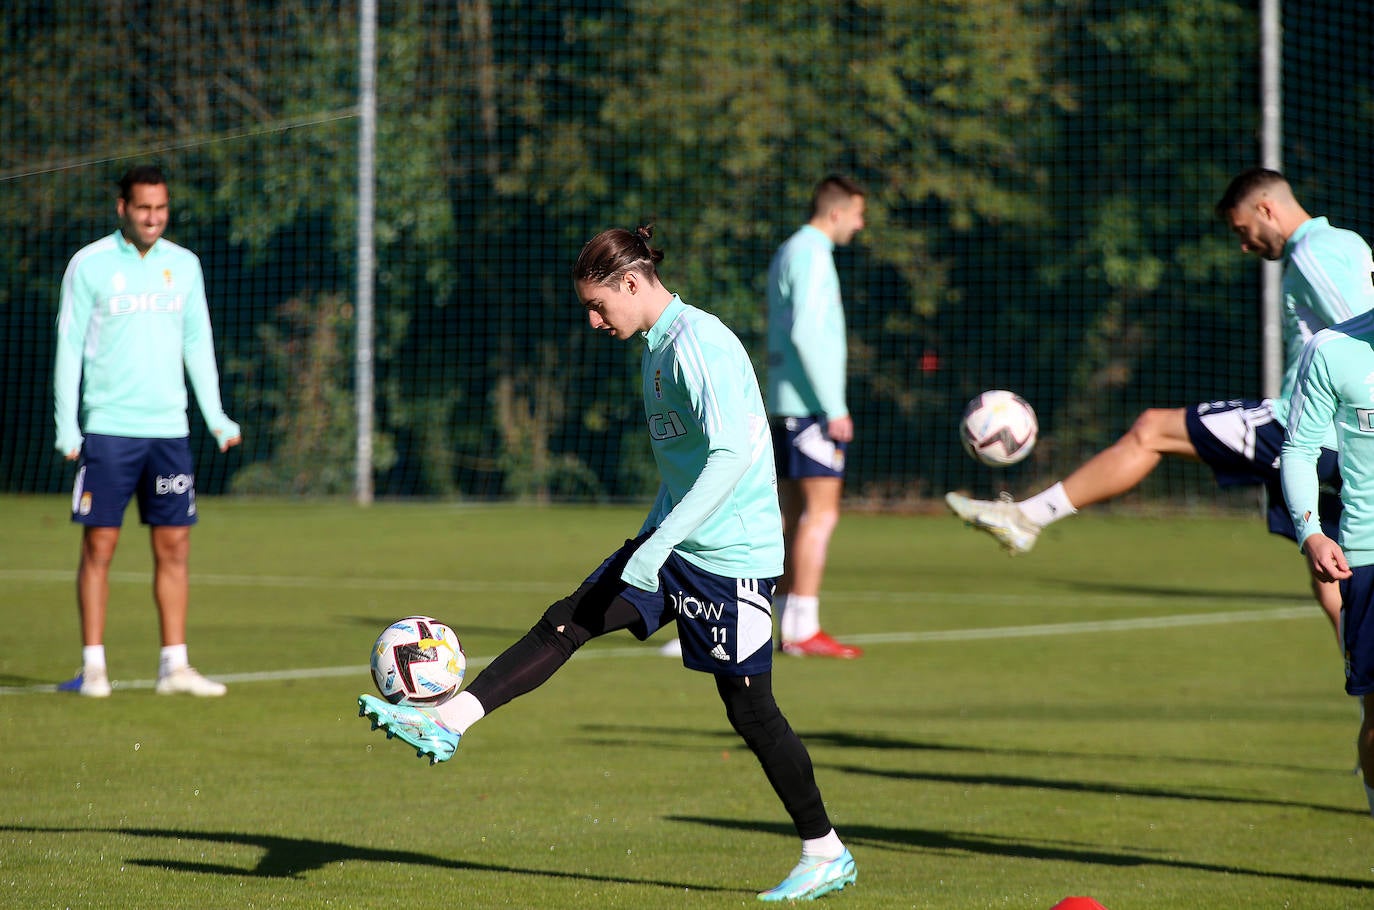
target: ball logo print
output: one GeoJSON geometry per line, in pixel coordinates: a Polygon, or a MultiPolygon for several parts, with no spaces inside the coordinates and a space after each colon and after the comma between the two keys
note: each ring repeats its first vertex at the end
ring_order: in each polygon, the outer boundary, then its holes
{"type": "Polygon", "coordinates": [[[402,687],[408,691],[420,691],[426,688],[426,678],[420,675],[417,682],[417,671],[423,671],[423,664],[433,663],[439,659],[438,641],[431,637],[429,631],[422,622],[419,634],[419,641],[402,643],[391,646],[402,687]]]}
{"type": "Polygon", "coordinates": [[[961,441],[966,451],[974,458],[987,465],[997,467],[1014,464],[1026,458],[1034,448],[1038,433],[1038,422],[1033,408],[1020,396],[1008,390],[988,390],[973,398],[966,407],[961,422],[961,441]]]}
{"type": "Polygon", "coordinates": [[[456,633],[447,625],[431,617],[415,616],[396,621],[386,628],[377,639],[372,650],[370,665],[374,681],[381,695],[390,703],[417,706],[440,704],[455,695],[462,684],[466,667],[466,658],[456,633]]]}

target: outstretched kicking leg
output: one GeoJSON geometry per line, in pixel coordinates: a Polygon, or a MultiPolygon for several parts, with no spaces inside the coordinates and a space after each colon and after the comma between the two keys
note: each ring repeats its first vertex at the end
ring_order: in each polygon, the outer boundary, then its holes
{"type": "Polygon", "coordinates": [[[550,606],[533,628],[496,658],[467,688],[442,705],[430,708],[393,705],[371,695],[363,695],[358,698],[359,714],[370,719],[374,729],[381,728],[415,748],[419,757],[429,757],[431,764],[451,759],[466,729],[493,710],[545,683],[582,645],[593,638],[644,622],[632,604],[614,592],[619,591],[618,571],[603,573],[598,580],[585,582],[576,592],[550,606]]]}
{"type": "Polygon", "coordinates": [[[1198,461],[1199,456],[1189,437],[1184,408],[1174,409],[1150,409],[1140,415],[1127,433],[1111,446],[1094,455],[1061,482],[1021,502],[1006,500],[988,501],[976,500],[951,492],[945,496],[948,507],[973,527],[991,534],[1012,556],[1027,552],[1033,547],[1041,529],[1051,523],[1076,513],[1078,509],[1119,496],[1137,486],[1154,470],[1166,454],[1198,461]]]}

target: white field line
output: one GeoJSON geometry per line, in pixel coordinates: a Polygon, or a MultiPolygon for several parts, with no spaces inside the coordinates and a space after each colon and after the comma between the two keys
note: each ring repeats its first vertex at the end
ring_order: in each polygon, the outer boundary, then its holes
{"type": "MultiPolygon", "coordinates": [[[[1313,606],[1306,605],[1268,609],[1106,620],[962,629],[862,634],[848,635],[845,640],[861,645],[935,643],[1123,632],[1299,619],[1314,617],[1313,606]]],[[[369,672],[365,665],[291,669],[231,674],[215,674],[214,678],[226,683],[243,683],[353,676],[366,680],[369,672]]],[[[574,659],[638,658],[661,659],[655,646],[642,644],[629,647],[593,647],[578,652],[574,659]]],[[[0,688],[0,695],[56,693],[54,684],[0,688]]],[[[112,681],[112,687],[120,689],[145,689],[154,687],[155,680],[112,681]]],[[[468,668],[479,668],[492,661],[491,657],[469,658],[468,668]]]]}

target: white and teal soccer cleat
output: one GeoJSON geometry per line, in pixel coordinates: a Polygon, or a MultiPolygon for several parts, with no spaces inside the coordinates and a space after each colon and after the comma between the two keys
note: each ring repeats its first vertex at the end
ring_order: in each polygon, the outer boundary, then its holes
{"type": "Polygon", "coordinates": [[[801,861],[780,884],[757,895],[759,900],[767,902],[811,900],[831,892],[840,890],[856,881],[857,871],[855,861],[847,848],[838,858],[813,862],[801,861]]]}
{"type": "Polygon", "coordinates": [[[423,709],[407,706],[391,704],[382,699],[369,695],[362,695],[358,697],[359,716],[370,718],[372,729],[384,728],[388,738],[397,737],[416,749],[418,758],[429,757],[431,765],[451,759],[460,741],[461,735],[444,726],[423,709]]]}
{"type": "Polygon", "coordinates": [[[975,500],[950,491],[944,498],[947,506],[970,526],[994,537],[1006,552],[1013,556],[1029,552],[1035,543],[1041,528],[1029,520],[1014,501],[1005,493],[996,501],[975,500]]]}

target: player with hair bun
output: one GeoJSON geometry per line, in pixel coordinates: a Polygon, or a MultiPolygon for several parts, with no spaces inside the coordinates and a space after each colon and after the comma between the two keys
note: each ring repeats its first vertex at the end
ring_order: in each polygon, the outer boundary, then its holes
{"type": "Polygon", "coordinates": [[[504,651],[456,697],[434,708],[395,706],[369,695],[359,697],[360,713],[435,762],[450,759],[463,735],[486,714],[545,683],[586,641],[624,629],[642,641],[667,624],[675,623],[686,668],[711,674],[730,723],[756,757],[802,839],[801,859],[780,884],[757,895],[764,901],[808,899],[843,888],[856,880],[855,862],[830,823],[807,750],[778,707],[772,692],[772,593],[783,562],[782,526],[764,404],[750,358],[736,336],[712,314],[688,305],[662,285],[656,268],[663,254],[651,246],[652,228],[614,229],[600,233],[582,248],[571,277],[592,329],[623,341],[640,336],[646,342],[641,368],[645,422],[661,482],[655,502],[637,534],[612,553],[571,594],[551,605],[528,633],[504,651]]]}

